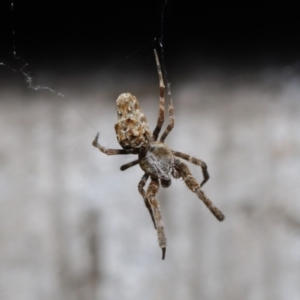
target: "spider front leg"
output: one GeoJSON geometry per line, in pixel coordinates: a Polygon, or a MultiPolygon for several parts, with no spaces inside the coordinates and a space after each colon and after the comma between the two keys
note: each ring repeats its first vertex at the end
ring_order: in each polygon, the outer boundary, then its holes
{"type": "Polygon", "coordinates": [[[212,213],[219,221],[223,221],[225,218],[224,214],[210,201],[201,189],[201,187],[194,178],[188,168],[187,165],[182,162],[178,159],[175,159],[175,167],[179,174],[182,178],[189,189],[197,195],[199,199],[203,201],[204,203],[212,213]]]}
{"type": "Polygon", "coordinates": [[[153,212],[154,219],[155,221],[158,238],[159,246],[161,247],[162,251],[162,259],[165,259],[165,257],[167,242],[164,230],[160,209],[160,205],[157,199],[156,200],[156,195],[158,191],[159,186],[159,182],[157,178],[151,177],[151,181],[149,185],[147,190],[146,197],[148,200],[150,205],[153,212]]]}
{"type": "Polygon", "coordinates": [[[209,178],[209,174],[207,170],[207,166],[205,162],[199,159],[192,157],[188,155],[187,154],[172,150],[172,153],[176,156],[185,160],[186,160],[191,163],[201,167],[204,179],[203,180],[200,185],[201,187],[207,182],[209,178]]]}
{"type": "Polygon", "coordinates": [[[155,220],[154,218],[152,209],[150,204],[146,196],[146,194],[144,188],[145,185],[149,177],[150,176],[146,173],[144,173],[144,174],[138,185],[138,189],[144,200],[145,204],[145,205],[147,208],[151,217],[155,230],[156,228],[155,220]]]}
{"type": "Polygon", "coordinates": [[[98,142],[99,133],[98,132],[95,138],[92,143],[93,146],[97,148],[103,153],[107,155],[113,155],[128,154],[132,154],[132,151],[130,151],[123,149],[108,149],[100,145],[98,142]]]}

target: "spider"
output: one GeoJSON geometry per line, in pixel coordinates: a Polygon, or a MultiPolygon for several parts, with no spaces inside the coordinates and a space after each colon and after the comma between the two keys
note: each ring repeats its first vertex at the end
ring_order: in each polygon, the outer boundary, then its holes
{"type": "Polygon", "coordinates": [[[160,95],[158,120],[152,135],[149,126],[136,97],[129,93],[124,93],[120,95],[116,101],[118,118],[115,128],[117,139],[123,149],[109,149],[102,146],[98,143],[99,132],[91,144],[107,155],[137,154],[139,158],[120,167],[122,171],[139,164],[144,173],[138,185],[138,189],[143,198],[157,233],[159,246],[162,250],[162,259],[165,259],[167,241],[162,220],[160,209],[160,205],[156,197],[160,185],[165,188],[171,186],[171,177],[178,178],[182,178],[188,188],[198,196],[212,213],[219,221],[223,221],[225,217],[221,211],[210,201],[201,188],[209,178],[206,163],[201,160],[180,152],[172,150],[163,142],[174,127],[174,112],[171,94],[170,83],[167,84],[169,124],[158,141],[158,137],[164,122],[165,108],[165,87],[159,59],[156,50],[154,52],[159,80],[159,97],[160,95]],[[182,162],[179,157],[189,162],[201,167],[204,178],[200,185],[194,178],[186,164],[182,162]],[[146,191],[144,189],[149,176],[151,180],[146,191]]]}

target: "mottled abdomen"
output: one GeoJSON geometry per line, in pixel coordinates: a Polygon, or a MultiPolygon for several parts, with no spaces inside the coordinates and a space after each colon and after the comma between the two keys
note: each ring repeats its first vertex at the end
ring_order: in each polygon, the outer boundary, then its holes
{"type": "Polygon", "coordinates": [[[134,96],[129,93],[124,93],[119,96],[116,102],[117,106],[118,121],[115,126],[115,130],[119,144],[125,149],[139,150],[143,148],[146,149],[151,139],[151,135],[150,130],[145,117],[143,113],[135,96],[134,96]]]}

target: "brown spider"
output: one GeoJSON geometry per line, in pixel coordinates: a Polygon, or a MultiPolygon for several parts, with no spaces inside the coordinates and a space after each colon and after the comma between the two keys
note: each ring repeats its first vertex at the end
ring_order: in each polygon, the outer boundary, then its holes
{"type": "Polygon", "coordinates": [[[96,136],[92,144],[102,152],[108,155],[131,154],[137,154],[139,158],[120,167],[122,171],[138,164],[145,173],[144,174],[138,185],[138,189],[143,198],[151,217],[158,236],[159,245],[162,249],[162,259],[164,259],[166,250],[167,242],[161,215],[159,202],[156,198],[160,182],[163,188],[171,186],[171,175],[175,178],[182,178],[188,188],[198,196],[219,221],[223,221],[225,217],[221,211],[210,201],[201,189],[202,185],[209,179],[206,163],[201,160],[183,153],[172,150],[164,143],[164,141],[174,126],[173,105],[171,95],[170,83],[167,86],[169,105],[168,109],[169,115],[169,123],[165,131],[157,142],[158,136],[164,121],[165,105],[164,101],[165,95],[165,88],[159,60],[156,50],[154,50],[159,79],[160,100],[159,109],[159,114],[156,127],[151,135],[151,133],[146,119],[135,96],[128,93],[121,94],[116,101],[117,107],[118,121],[115,126],[116,135],[119,143],[123,149],[108,149],[102,146],[98,142],[99,132],[96,136]],[[186,164],[176,157],[179,157],[201,167],[204,178],[200,185],[198,184],[190,172],[186,164]],[[144,187],[150,175],[151,181],[145,193],[144,187]]]}

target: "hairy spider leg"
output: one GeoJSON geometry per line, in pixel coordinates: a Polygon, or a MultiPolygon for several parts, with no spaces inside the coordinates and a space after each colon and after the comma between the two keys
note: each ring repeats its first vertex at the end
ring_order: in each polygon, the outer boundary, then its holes
{"type": "Polygon", "coordinates": [[[208,172],[206,163],[203,161],[199,159],[193,157],[184,153],[172,150],[172,152],[175,156],[183,159],[191,163],[201,167],[204,179],[203,180],[200,185],[201,188],[206,182],[207,182],[210,177],[208,172]]]}
{"type": "Polygon", "coordinates": [[[150,204],[146,196],[146,194],[144,188],[145,185],[149,177],[149,174],[145,173],[144,174],[140,181],[138,185],[138,189],[144,200],[145,205],[147,208],[151,217],[154,227],[156,230],[156,226],[154,217],[152,209],[150,204]]]}
{"type": "Polygon", "coordinates": [[[132,154],[132,151],[123,149],[109,149],[102,146],[98,143],[99,132],[96,136],[92,143],[93,146],[97,148],[103,153],[107,155],[115,155],[132,154]]]}
{"type": "Polygon", "coordinates": [[[166,138],[173,128],[174,126],[174,109],[171,94],[171,90],[170,83],[167,84],[167,89],[169,104],[168,110],[169,118],[169,123],[165,131],[161,137],[159,141],[163,143],[166,138]]]}
{"type": "Polygon", "coordinates": [[[178,159],[175,159],[175,167],[184,181],[188,188],[197,195],[200,200],[202,200],[207,207],[212,213],[219,221],[223,221],[225,218],[224,214],[210,201],[201,189],[200,186],[194,178],[188,168],[187,165],[178,159]]]}
{"type": "Polygon", "coordinates": [[[120,169],[122,171],[124,171],[129,168],[138,164],[139,162],[139,160],[135,160],[133,161],[132,161],[128,163],[121,166],[120,169]]]}
{"type": "Polygon", "coordinates": [[[153,140],[156,141],[160,132],[162,126],[164,122],[165,105],[164,101],[165,95],[165,87],[162,73],[161,68],[156,50],[156,48],[154,51],[156,62],[159,79],[159,92],[160,96],[159,109],[159,113],[156,127],[153,132],[153,140]]]}
{"type": "Polygon", "coordinates": [[[146,197],[150,203],[154,218],[156,226],[157,233],[159,245],[161,247],[162,251],[162,258],[164,261],[166,251],[167,241],[164,230],[160,209],[160,205],[157,199],[156,200],[156,195],[158,191],[159,186],[159,182],[157,178],[151,177],[151,181],[149,185],[147,190],[146,197]]]}

